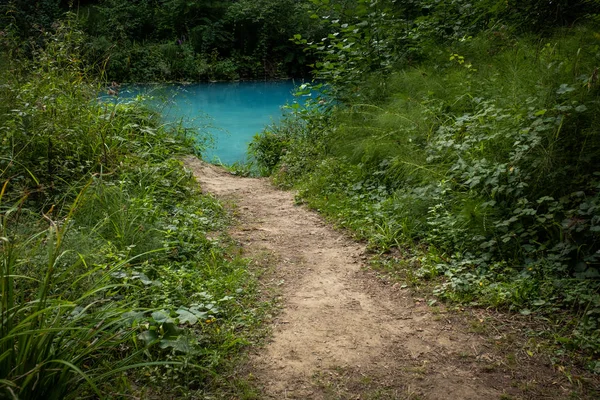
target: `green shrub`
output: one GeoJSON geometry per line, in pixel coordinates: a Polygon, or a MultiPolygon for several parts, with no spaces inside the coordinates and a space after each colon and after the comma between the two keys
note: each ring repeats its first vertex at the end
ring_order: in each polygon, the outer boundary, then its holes
{"type": "Polygon", "coordinates": [[[137,396],[145,397],[158,390],[165,396],[212,396],[218,385],[228,386],[219,375],[230,368],[233,359],[247,342],[248,331],[260,322],[262,306],[256,302],[255,280],[235,248],[213,231],[222,230],[228,221],[219,202],[202,194],[191,176],[176,157],[200,151],[183,126],[163,126],[158,116],[135,102],[126,104],[96,99],[101,85],[91,83],[79,60],[80,35],[66,24],[60,25],[32,62],[8,59],[10,68],[0,71],[4,83],[0,88],[0,119],[3,128],[0,143],[0,288],[0,398],[65,398],[137,396]]]}
{"type": "Polygon", "coordinates": [[[570,309],[574,323],[560,341],[573,343],[596,354],[600,348],[595,328],[599,315],[600,240],[599,175],[600,144],[597,117],[600,113],[597,69],[599,54],[593,42],[594,28],[577,26],[557,32],[552,38],[517,37],[504,30],[488,30],[475,37],[428,47],[428,60],[416,67],[397,70],[382,81],[380,72],[360,79],[365,83],[357,90],[355,81],[341,81],[345,104],[336,106],[328,117],[329,124],[319,124],[316,115],[298,115],[281,125],[282,135],[263,134],[271,171],[295,171],[282,181],[278,172],[274,176],[278,182],[295,184],[300,190],[300,198],[366,238],[374,249],[385,251],[405,243],[426,243],[432,254],[425,258],[418,275],[425,277],[441,276],[436,294],[453,301],[484,303],[529,312],[534,309],[549,316],[559,309],[570,309]],[[285,155],[278,146],[266,146],[285,139],[285,155]]]}
{"type": "Polygon", "coordinates": [[[46,398],[50,399],[79,398],[83,393],[94,392],[98,395],[106,379],[135,366],[132,362],[137,351],[134,339],[137,331],[124,316],[134,308],[131,301],[114,301],[109,298],[118,286],[111,282],[111,275],[121,271],[129,261],[125,260],[112,264],[91,266],[82,258],[69,256],[69,250],[64,249],[63,242],[71,223],[70,216],[59,223],[45,216],[48,228],[32,234],[20,232],[17,221],[23,205],[6,206],[1,199],[9,185],[6,181],[0,194],[0,234],[2,238],[0,249],[0,317],[0,350],[2,354],[0,361],[1,392],[3,396],[26,399],[46,398]]]}

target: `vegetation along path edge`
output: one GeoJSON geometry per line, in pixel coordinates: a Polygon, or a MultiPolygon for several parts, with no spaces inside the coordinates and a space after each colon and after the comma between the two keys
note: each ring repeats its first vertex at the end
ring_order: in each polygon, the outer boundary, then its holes
{"type": "Polygon", "coordinates": [[[486,336],[476,332],[442,308],[429,306],[400,284],[389,285],[362,268],[366,258],[364,245],[355,242],[327,225],[318,214],[295,204],[293,192],[277,190],[267,179],[237,177],[220,168],[190,157],[185,161],[204,191],[235,202],[240,223],[231,234],[250,255],[267,250],[277,261],[275,273],[282,288],[283,309],[273,323],[272,337],[264,348],[253,349],[248,369],[263,391],[263,398],[272,399],[384,398],[395,399],[449,399],[538,398],[563,398],[573,390],[564,377],[542,362],[531,360],[508,366],[504,355],[495,350],[486,336]]]}

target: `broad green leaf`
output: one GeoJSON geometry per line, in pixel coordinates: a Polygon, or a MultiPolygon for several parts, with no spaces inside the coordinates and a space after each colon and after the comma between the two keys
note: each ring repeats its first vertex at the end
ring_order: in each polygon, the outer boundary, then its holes
{"type": "Polygon", "coordinates": [[[191,312],[184,309],[180,309],[175,312],[180,316],[178,318],[180,323],[183,324],[188,323],[192,325],[196,324],[198,321],[198,317],[197,317],[192,313],[191,312]]]}
{"type": "Polygon", "coordinates": [[[160,341],[160,348],[164,349],[168,348],[172,348],[177,351],[187,354],[192,353],[193,347],[186,336],[179,336],[175,339],[164,339],[160,341]]]}
{"type": "Polygon", "coordinates": [[[138,335],[138,338],[148,344],[155,342],[159,337],[157,332],[148,330],[143,332],[138,335]]]}
{"type": "Polygon", "coordinates": [[[153,312],[151,315],[154,320],[158,323],[161,323],[168,322],[171,320],[170,316],[168,312],[164,310],[160,310],[160,311],[153,312]]]}

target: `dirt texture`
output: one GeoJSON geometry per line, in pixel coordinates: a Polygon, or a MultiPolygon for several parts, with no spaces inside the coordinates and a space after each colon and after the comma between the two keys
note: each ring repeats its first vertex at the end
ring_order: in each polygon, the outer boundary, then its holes
{"type": "Polygon", "coordinates": [[[415,298],[403,284],[386,282],[364,267],[367,259],[364,246],[329,226],[317,213],[295,204],[293,192],[278,190],[266,179],[236,177],[219,168],[190,157],[184,161],[204,190],[222,199],[235,201],[239,222],[230,234],[251,255],[265,250],[273,254],[276,264],[274,282],[281,286],[282,310],[272,322],[272,334],[265,346],[251,350],[248,374],[262,390],[261,399],[470,399],[566,398],[573,390],[562,374],[557,373],[549,363],[533,359],[518,349],[512,349],[510,355],[505,354],[507,346],[500,353],[494,343],[507,343],[503,334],[493,339],[440,306],[431,307],[424,299],[415,298]]]}

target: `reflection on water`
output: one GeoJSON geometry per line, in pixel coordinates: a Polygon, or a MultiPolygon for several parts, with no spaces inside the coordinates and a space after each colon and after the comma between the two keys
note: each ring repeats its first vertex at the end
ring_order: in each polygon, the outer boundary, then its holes
{"type": "Polygon", "coordinates": [[[125,100],[140,94],[148,94],[152,97],[151,106],[162,112],[166,122],[183,122],[184,126],[196,128],[200,135],[210,133],[215,141],[204,158],[208,160],[218,160],[228,164],[245,159],[248,144],[256,133],[260,132],[267,125],[280,119],[283,115],[281,106],[294,101],[293,90],[296,85],[293,81],[278,81],[276,82],[259,82],[207,83],[188,85],[150,85],[122,87],[119,94],[119,100],[125,100]]]}

